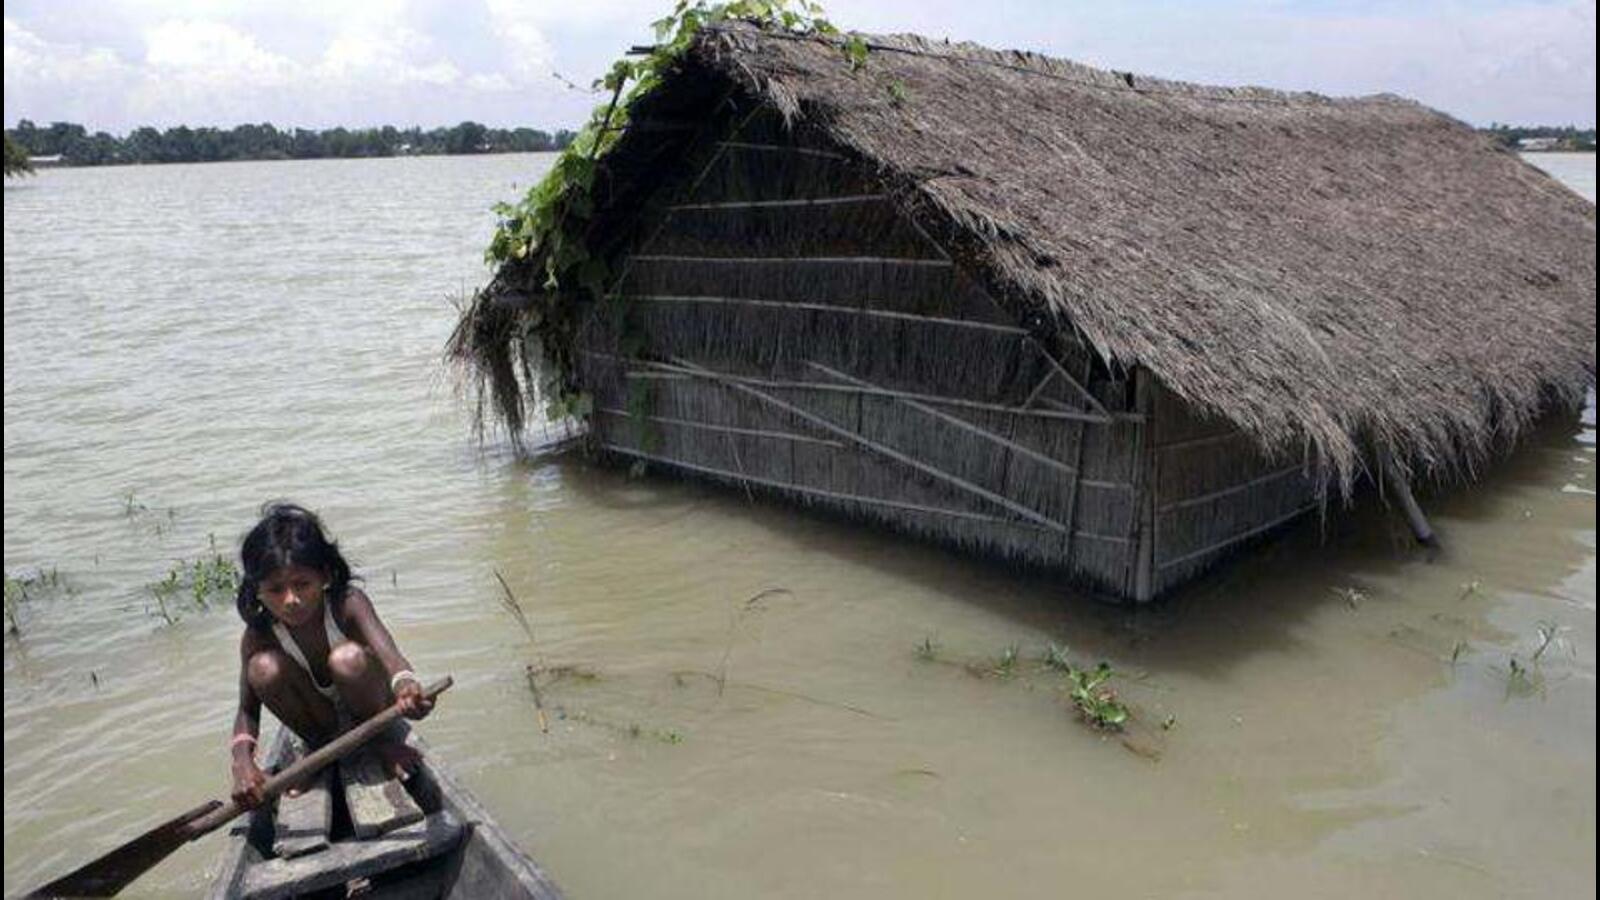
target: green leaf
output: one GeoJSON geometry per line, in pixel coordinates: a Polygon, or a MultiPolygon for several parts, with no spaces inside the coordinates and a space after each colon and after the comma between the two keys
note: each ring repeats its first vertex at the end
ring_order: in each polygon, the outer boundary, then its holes
{"type": "Polygon", "coordinates": [[[866,41],[860,34],[853,33],[845,40],[844,49],[852,70],[859,70],[866,65],[868,54],[868,47],[866,41]]]}

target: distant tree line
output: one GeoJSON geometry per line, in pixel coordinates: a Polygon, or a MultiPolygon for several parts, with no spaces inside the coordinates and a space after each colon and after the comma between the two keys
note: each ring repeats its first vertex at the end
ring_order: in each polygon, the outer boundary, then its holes
{"type": "Polygon", "coordinates": [[[59,121],[42,128],[23,118],[14,129],[6,129],[8,167],[10,163],[9,142],[14,141],[27,154],[34,157],[61,156],[61,164],[84,166],[118,164],[290,159],[345,158],[550,151],[564,149],[576,135],[563,129],[553,133],[531,128],[499,129],[468,121],[452,127],[399,129],[391,126],[362,129],[279,129],[270,124],[246,124],[227,129],[178,126],[163,130],[143,126],[121,138],[102,131],[91,134],[81,125],[59,121]]]}
{"type": "Polygon", "coordinates": [[[31,172],[32,168],[27,152],[7,134],[4,141],[4,177],[8,178],[31,172]]]}
{"type": "Polygon", "coordinates": [[[1579,129],[1573,126],[1514,126],[1494,123],[1484,131],[1504,145],[1513,149],[1519,149],[1525,141],[1537,141],[1544,139],[1552,143],[1550,149],[1571,151],[1594,152],[1596,148],[1596,132],[1595,128],[1579,129]]]}

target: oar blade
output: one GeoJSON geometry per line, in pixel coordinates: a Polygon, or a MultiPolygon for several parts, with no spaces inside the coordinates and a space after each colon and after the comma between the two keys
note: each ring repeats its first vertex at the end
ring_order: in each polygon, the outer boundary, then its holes
{"type": "Polygon", "coordinates": [[[186,826],[192,821],[221,807],[221,801],[213,800],[154,828],[72,872],[26,895],[27,900],[43,900],[49,898],[111,897],[190,840],[191,836],[186,826]]]}

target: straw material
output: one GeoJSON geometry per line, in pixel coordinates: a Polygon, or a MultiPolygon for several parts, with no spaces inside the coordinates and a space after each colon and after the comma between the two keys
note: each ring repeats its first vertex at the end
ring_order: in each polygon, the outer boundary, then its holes
{"type": "Polygon", "coordinates": [[[1179,398],[1235,423],[1269,450],[1297,458],[1304,447],[1347,486],[1379,448],[1429,475],[1464,474],[1553,402],[1580,403],[1595,371],[1595,207],[1453,118],[1392,95],[1345,100],[1252,88],[1212,88],[1110,72],[1040,56],[902,37],[871,37],[867,64],[854,72],[837,44],[732,25],[704,34],[683,71],[662,90],[704,93],[703,80],[724,79],[782,112],[789,123],[877,169],[899,207],[921,222],[1005,304],[1085,334],[1112,367],[1146,366],[1179,398]]]}

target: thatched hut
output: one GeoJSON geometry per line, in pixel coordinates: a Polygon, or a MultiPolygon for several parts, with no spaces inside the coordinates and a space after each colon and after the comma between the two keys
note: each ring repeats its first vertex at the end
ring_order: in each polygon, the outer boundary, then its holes
{"type": "MultiPolygon", "coordinates": [[[[1380,465],[1412,478],[1468,475],[1550,406],[1580,404],[1595,374],[1595,207],[1456,120],[1396,96],[1342,99],[1253,88],[1205,87],[1089,68],[1066,61],[901,36],[870,38],[867,64],[855,67],[834,42],[731,25],[705,31],[679,67],[640,106],[603,170],[587,250],[613,263],[608,299],[569,311],[582,319],[572,346],[559,349],[577,386],[592,396],[591,433],[607,454],[874,521],[942,543],[1060,571],[1119,597],[1147,601],[1370,477],[1380,465]]],[[[537,266],[508,265],[496,277],[478,314],[505,319],[538,303],[537,266]]]]}

